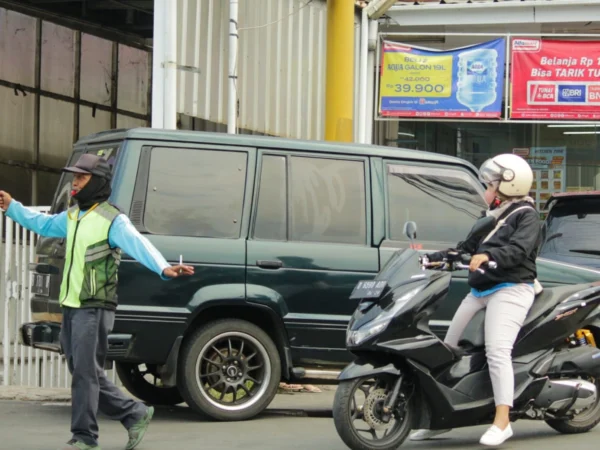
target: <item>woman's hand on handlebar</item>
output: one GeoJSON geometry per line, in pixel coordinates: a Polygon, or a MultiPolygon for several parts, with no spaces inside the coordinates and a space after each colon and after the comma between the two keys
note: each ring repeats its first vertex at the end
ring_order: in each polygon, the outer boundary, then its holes
{"type": "Polygon", "coordinates": [[[430,255],[424,255],[419,258],[421,267],[424,269],[439,269],[446,264],[445,262],[441,260],[435,261],[431,261],[429,258],[430,255]]]}
{"type": "Polygon", "coordinates": [[[475,272],[479,269],[481,265],[486,264],[490,261],[488,255],[486,254],[477,254],[472,257],[470,262],[469,269],[471,272],[475,272]]]}
{"type": "Polygon", "coordinates": [[[444,250],[439,252],[431,253],[424,255],[427,261],[427,262],[431,263],[438,262],[442,262],[446,260],[448,251],[444,250]]]}

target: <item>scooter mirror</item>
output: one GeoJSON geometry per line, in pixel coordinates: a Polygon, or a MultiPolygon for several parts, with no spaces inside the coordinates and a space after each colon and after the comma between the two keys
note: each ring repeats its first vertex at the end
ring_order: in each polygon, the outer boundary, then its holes
{"type": "Polygon", "coordinates": [[[493,216],[489,216],[478,219],[472,228],[466,240],[473,239],[480,239],[484,237],[492,231],[496,225],[496,220],[493,216]]]}
{"type": "Polygon", "coordinates": [[[408,238],[408,239],[412,241],[412,240],[416,239],[417,235],[417,226],[415,222],[413,221],[409,221],[405,223],[404,228],[404,233],[408,238]]]}

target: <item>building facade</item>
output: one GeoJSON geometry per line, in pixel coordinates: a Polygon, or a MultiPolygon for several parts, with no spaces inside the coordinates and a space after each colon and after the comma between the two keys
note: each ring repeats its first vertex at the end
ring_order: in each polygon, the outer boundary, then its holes
{"type": "MultiPolygon", "coordinates": [[[[498,117],[470,117],[450,114],[432,117],[423,112],[403,117],[383,116],[380,110],[381,103],[377,102],[375,118],[376,125],[375,142],[379,144],[432,151],[462,157],[479,166],[488,158],[503,152],[513,152],[530,158],[535,165],[537,178],[532,193],[538,201],[538,206],[543,209],[545,202],[553,192],[591,190],[600,189],[600,109],[596,92],[600,73],[600,59],[592,56],[600,53],[600,27],[589,19],[600,14],[600,2],[569,0],[459,3],[441,4],[437,1],[418,4],[403,2],[389,11],[387,19],[380,24],[380,53],[384,43],[416,48],[423,48],[448,51],[500,39],[507,43],[502,67],[498,67],[498,82],[502,76],[502,86],[498,86],[498,117]],[[535,50],[541,55],[549,46],[548,41],[563,41],[564,58],[537,56],[538,67],[520,67],[519,38],[526,42],[538,42],[543,48],[535,50]],[[518,92],[522,88],[530,88],[529,97],[538,89],[550,89],[548,101],[525,99],[532,111],[531,118],[519,113],[518,92]],[[583,110],[581,115],[569,113],[583,110]]],[[[431,96],[423,93],[420,101],[428,103],[431,96]]],[[[376,86],[376,103],[382,83],[376,86]]]]}
{"type": "MultiPolygon", "coordinates": [[[[50,205],[62,166],[71,152],[73,142],[83,136],[108,129],[151,126],[153,114],[161,113],[161,104],[153,109],[153,98],[157,93],[153,53],[156,43],[153,38],[153,12],[160,0],[88,3],[81,1],[40,3],[32,0],[0,0],[0,175],[4,188],[29,205],[50,205]]],[[[327,0],[239,0],[237,72],[234,94],[237,98],[237,132],[317,140],[325,138],[325,84],[327,16],[327,0]]],[[[171,36],[175,37],[175,57],[157,63],[175,68],[176,80],[174,91],[177,129],[226,132],[228,118],[229,0],[166,0],[177,12],[171,36]]],[[[354,44],[358,55],[360,35],[355,31],[354,44]]],[[[358,96],[353,96],[354,110],[358,108],[358,96]]],[[[355,58],[354,73],[358,73],[358,58],[355,58]]],[[[360,20],[357,15],[354,26],[357,31],[360,20]]],[[[353,78],[357,89],[358,76],[353,78]]]]}

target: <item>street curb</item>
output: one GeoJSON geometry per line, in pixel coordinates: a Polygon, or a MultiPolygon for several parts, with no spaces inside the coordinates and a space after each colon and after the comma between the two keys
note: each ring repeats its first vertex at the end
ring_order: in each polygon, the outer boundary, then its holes
{"type": "Polygon", "coordinates": [[[46,388],[28,387],[2,386],[0,389],[0,400],[26,401],[43,402],[58,402],[65,403],[71,401],[71,396],[70,389],[57,388],[53,389],[46,388]]]}
{"type": "MultiPolygon", "coordinates": [[[[0,400],[9,401],[22,401],[45,402],[51,402],[56,403],[58,402],[71,403],[71,392],[70,388],[46,388],[19,386],[0,386],[0,400]]],[[[135,398],[133,395],[121,387],[120,389],[128,396],[135,398]]]]}
{"type": "Polygon", "coordinates": [[[297,409],[270,409],[268,408],[261,413],[260,416],[279,416],[294,417],[317,418],[333,418],[333,414],[332,410],[319,410],[297,409]]]}
{"type": "MultiPolygon", "coordinates": [[[[321,393],[310,393],[298,392],[277,394],[270,406],[258,415],[262,416],[306,417],[313,418],[332,418],[332,389],[328,389],[321,393]]],[[[69,388],[48,388],[13,386],[0,386],[0,401],[16,401],[46,403],[54,403],[71,404],[71,393],[69,388]]],[[[134,398],[129,392],[122,388],[125,394],[134,398]]]]}

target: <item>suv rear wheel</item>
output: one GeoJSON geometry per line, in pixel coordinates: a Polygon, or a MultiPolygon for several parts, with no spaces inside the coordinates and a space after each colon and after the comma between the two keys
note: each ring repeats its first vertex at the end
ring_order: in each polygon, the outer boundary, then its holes
{"type": "Polygon", "coordinates": [[[229,421],[250,419],[263,411],[270,403],[276,394],[281,375],[281,364],[277,348],[268,334],[254,324],[239,319],[226,319],[210,323],[195,332],[185,341],[180,358],[179,380],[178,385],[185,400],[194,410],[218,420],[229,421]]]}
{"type": "Polygon", "coordinates": [[[120,380],[125,388],[133,395],[143,401],[153,405],[175,405],[183,402],[183,399],[177,387],[166,387],[162,385],[155,365],[149,365],[133,363],[115,362],[116,370],[120,380]]]}

